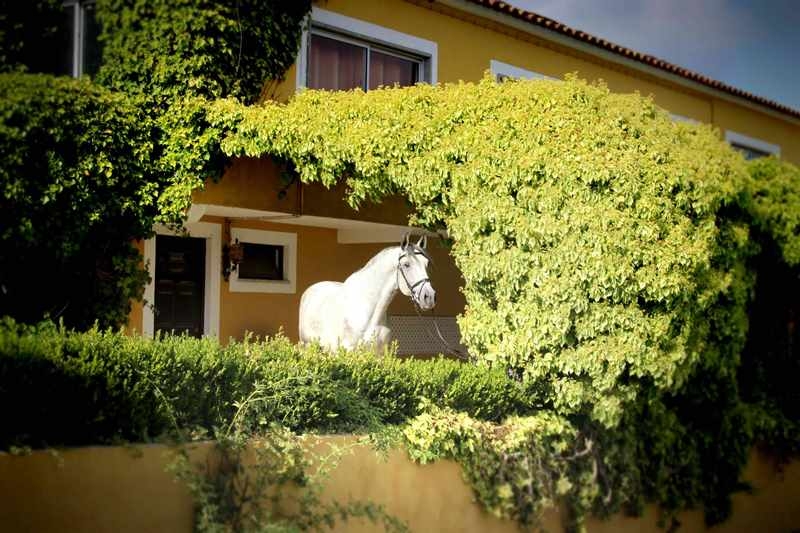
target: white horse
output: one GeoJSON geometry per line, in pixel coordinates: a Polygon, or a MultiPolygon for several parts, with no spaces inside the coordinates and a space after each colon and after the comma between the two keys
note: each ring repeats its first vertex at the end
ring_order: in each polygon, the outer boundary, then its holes
{"type": "Polygon", "coordinates": [[[415,305],[424,310],[432,309],[435,304],[435,293],[427,273],[430,258],[426,250],[427,237],[421,237],[416,244],[409,242],[409,237],[405,236],[401,245],[384,249],[372,258],[365,266],[348,277],[343,283],[327,281],[317,283],[309,287],[301,298],[299,314],[299,338],[304,343],[317,341],[324,347],[334,351],[340,347],[351,350],[360,344],[373,344],[380,355],[389,342],[391,330],[387,327],[386,311],[398,290],[403,294],[410,297],[415,305]]]}

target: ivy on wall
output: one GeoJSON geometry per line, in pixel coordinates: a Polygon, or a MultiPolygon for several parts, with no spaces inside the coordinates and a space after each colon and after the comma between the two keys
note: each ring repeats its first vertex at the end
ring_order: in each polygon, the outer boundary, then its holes
{"type": "Polygon", "coordinates": [[[63,318],[67,324],[89,326],[98,319],[104,324],[125,324],[130,300],[140,297],[147,278],[140,265],[141,257],[131,241],[149,234],[156,209],[148,197],[153,146],[148,131],[139,127],[146,116],[123,95],[82,80],[31,74],[1,74],[0,79],[0,151],[4,154],[0,170],[0,278],[0,315],[10,315],[26,321],[40,321],[43,313],[63,318]]]}
{"type": "Polygon", "coordinates": [[[746,332],[745,307],[752,277],[742,265],[750,251],[747,226],[728,212],[736,208],[748,177],[742,160],[709,129],[675,124],[648,100],[635,95],[613,95],[604,87],[573,80],[563,83],[496,83],[488,78],[477,84],[340,93],[306,91],[289,103],[247,108],[229,100],[213,105],[213,120],[232,130],[221,143],[227,155],[274,156],[292,161],[303,180],[332,184],[344,175],[353,205],[400,190],[416,205],[416,223],[447,229],[453,241],[452,254],[465,279],[466,312],[458,319],[467,345],[484,365],[506,367],[524,377],[543,405],[563,414],[586,414],[610,427],[618,423],[625,402],[636,399],[639,390],[650,385],[664,391],[679,391],[698,366],[723,372],[733,369],[746,332]]]}
{"type": "MultiPolygon", "coordinates": [[[[747,456],[757,438],[797,452],[798,415],[792,383],[772,384],[797,364],[791,353],[746,348],[748,305],[755,286],[755,264],[766,256],[790,278],[798,262],[797,168],[771,159],[747,165],[707,127],[673,123],[665,112],[637,95],[613,95],[603,86],[578,81],[481,83],[333,93],[305,91],[288,104],[255,105],[266,78],[279,77],[293,60],[308,2],[187,2],[98,0],[97,13],[103,26],[104,62],[95,82],[16,74],[0,76],[3,109],[0,142],[10,156],[3,161],[1,311],[33,321],[46,311],[64,316],[72,325],[120,324],[127,315],[127,301],[140,293],[144,275],[129,239],[148,235],[154,222],[180,223],[195,188],[220,175],[229,156],[276,157],[290,162],[304,181],[330,185],[345,179],[353,206],[400,192],[414,204],[416,223],[449,231],[454,259],[464,275],[467,307],[459,322],[467,344],[484,368],[516,378],[525,392],[526,412],[502,422],[477,421],[461,413],[433,407],[404,432],[411,454],[421,461],[450,456],[461,462],[480,499],[495,513],[532,525],[541,509],[558,497],[568,497],[577,521],[589,510],[601,514],[655,500],[669,513],[703,502],[710,522],[724,518],[747,456]],[[23,290],[50,273],[46,268],[77,273],[75,278],[56,277],[38,299],[25,299],[23,290]]],[[[24,68],[25,46],[8,46],[18,38],[13,31],[3,33],[3,53],[24,68]]]]}
{"type": "MultiPolygon", "coordinates": [[[[414,223],[448,230],[454,259],[464,276],[467,306],[459,321],[466,344],[482,366],[500,368],[520,380],[541,414],[495,426],[439,411],[416,421],[406,433],[410,453],[423,461],[446,456],[460,461],[479,498],[495,512],[533,525],[541,503],[566,494],[577,521],[589,510],[602,515],[621,508],[639,508],[646,500],[659,503],[668,519],[676,511],[703,503],[709,523],[719,522],[730,512],[730,493],[743,488],[739,476],[756,438],[776,442],[774,429],[794,415],[740,395],[740,359],[748,331],[747,313],[756,278],[752,263],[761,245],[753,233],[767,227],[789,251],[788,225],[767,207],[777,201],[775,179],[758,185],[742,158],[725,144],[711,127],[677,124],[645,97],[612,94],[603,86],[570,79],[565,82],[497,82],[489,78],[477,83],[332,93],[306,90],[289,103],[247,107],[226,99],[212,104],[209,123],[223,134],[221,149],[230,156],[274,157],[291,162],[303,181],[330,185],[344,179],[352,206],[400,192],[415,205],[414,223]],[[546,426],[559,446],[547,449],[546,438],[507,442],[503,436],[546,426]],[[563,459],[586,449],[590,440],[591,457],[568,466],[563,459]],[[509,457],[545,460],[539,471],[509,457]]],[[[796,425],[790,425],[779,440],[797,439],[796,425]]],[[[780,180],[796,192],[798,184],[780,180]]]]}
{"type": "Polygon", "coordinates": [[[228,158],[219,151],[217,132],[209,129],[205,115],[209,98],[231,97],[247,103],[255,101],[269,81],[279,79],[293,62],[310,2],[241,0],[220,2],[117,0],[98,0],[95,12],[101,25],[102,63],[95,80],[76,80],[20,74],[25,71],[46,72],[56,68],[41,58],[58,56],[38,53],[42,46],[61,49],[59,25],[64,16],[62,2],[51,0],[15,3],[1,13],[0,48],[4,72],[0,85],[3,97],[0,142],[8,155],[0,165],[4,180],[2,202],[3,217],[0,313],[35,322],[45,315],[64,319],[71,326],[86,328],[96,320],[103,326],[125,324],[132,299],[140,299],[147,275],[132,241],[150,236],[155,222],[179,227],[189,207],[193,190],[221,176],[228,158]]]}

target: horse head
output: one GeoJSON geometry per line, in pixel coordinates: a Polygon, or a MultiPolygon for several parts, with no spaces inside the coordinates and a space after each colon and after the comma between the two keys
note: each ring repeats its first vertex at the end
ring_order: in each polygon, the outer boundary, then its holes
{"type": "Polygon", "coordinates": [[[436,294],[428,275],[427,269],[431,261],[426,249],[427,237],[423,236],[415,243],[410,242],[410,236],[405,235],[401,244],[397,270],[398,274],[398,287],[402,294],[409,296],[414,304],[422,310],[431,310],[435,305],[436,294]]]}

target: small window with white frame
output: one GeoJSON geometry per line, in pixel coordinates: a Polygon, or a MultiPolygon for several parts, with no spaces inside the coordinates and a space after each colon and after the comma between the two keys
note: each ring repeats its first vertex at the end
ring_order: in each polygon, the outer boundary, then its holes
{"type": "Polygon", "coordinates": [[[745,158],[749,160],[761,157],[766,157],[770,155],[780,156],[780,146],[753,137],[747,136],[743,134],[728,130],[725,135],[725,139],[733,148],[742,153],[745,158]]]}
{"type": "Polygon", "coordinates": [[[538,79],[557,80],[555,78],[536,72],[518,67],[496,60],[490,60],[490,66],[491,74],[495,77],[497,81],[517,80],[524,79],[522,80],[538,79]]]}
{"type": "Polygon", "coordinates": [[[277,232],[243,228],[231,228],[231,238],[242,244],[243,256],[241,261],[230,277],[230,292],[250,292],[294,294],[296,289],[296,267],[297,237],[295,233],[277,232]]]}
{"type": "Polygon", "coordinates": [[[313,6],[309,28],[303,38],[297,64],[298,76],[297,87],[332,90],[346,90],[358,88],[367,91],[383,86],[409,86],[421,82],[435,83],[437,44],[433,42],[319,8],[313,6]]]}

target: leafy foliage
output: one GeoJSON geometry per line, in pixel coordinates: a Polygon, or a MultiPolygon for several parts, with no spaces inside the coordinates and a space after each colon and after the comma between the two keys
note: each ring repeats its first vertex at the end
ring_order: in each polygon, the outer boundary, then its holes
{"type": "Polygon", "coordinates": [[[153,134],[159,157],[155,164],[153,194],[157,196],[159,212],[157,221],[179,227],[191,203],[191,192],[202,187],[207,179],[220,179],[228,160],[219,149],[219,131],[210,127],[206,117],[206,104],[215,98],[230,97],[244,103],[252,103],[279,80],[294,61],[299,47],[303,20],[310,10],[310,0],[295,1],[285,0],[265,2],[257,0],[195,1],[99,0],[96,13],[102,26],[103,63],[97,76],[98,84],[129,94],[153,121],[153,134]]]}
{"type": "Polygon", "coordinates": [[[748,162],[748,169],[752,178],[753,217],[756,227],[767,235],[778,245],[785,263],[790,266],[800,265],[800,170],[797,166],[773,157],[755,159],[748,162]]]}
{"type": "Polygon", "coordinates": [[[336,523],[362,518],[384,525],[385,531],[403,532],[408,530],[401,521],[387,513],[381,506],[368,502],[351,500],[345,503],[339,501],[323,502],[322,495],[327,477],[338,461],[350,449],[329,443],[330,452],[326,454],[309,450],[305,437],[300,437],[285,428],[273,424],[254,432],[248,423],[248,409],[264,401],[263,392],[257,387],[246,399],[236,404],[237,409],[229,423],[223,428],[216,428],[214,432],[213,452],[204,463],[193,463],[190,454],[192,445],[184,443],[180,446],[175,460],[168,466],[177,479],[186,484],[192,495],[196,511],[195,530],[202,533],[229,532],[235,533],[321,531],[332,528],[336,523]]]}
{"type": "MultiPolygon", "coordinates": [[[[796,412],[775,408],[763,378],[758,386],[740,375],[740,359],[748,328],[747,310],[754,288],[753,259],[760,246],[759,232],[767,232],[790,251],[794,221],[781,214],[783,188],[794,185],[773,174],[778,168],[788,177],[792,168],[767,161],[772,177],[753,181],[744,162],[710,127],[674,123],[667,114],[639,95],[618,95],[581,81],[497,83],[488,77],[479,83],[331,93],[307,90],[287,104],[271,103],[249,109],[229,100],[214,103],[209,115],[212,126],[226,133],[221,146],[227,155],[271,156],[291,163],[303,181],[330,185],[344,179],[353,206],[394,193],[405,195],[415,207],[415,223],[447,230],[452,241],[452,254],[465,279],[466,310],[459,320],[465,342],[484,368],[501,369],[520,380],[537,412],[499,427],[444,411],[416,420],[410,445],[419,458],[450,457],[460,460],[480,499],[499,513],[533,524],[540,500],[552,497],[552,482],[566,472],[575,489],[570,499],[577,520],[589,509],[602,515],[620,507],[638,509],[645,500],[658,502],[667,514],[702,503],[709,523],[721,521],[730,510],[729,494],[744,487],[738,478],[754,442],[761,437],[787,445],[797,437],[796,412]],[[501,437],[514,428],[544,423],[544,411],[553,423],[545,431],[571,450],[582,450],[581,439],[592,439],[592,459],[567,468],[553,449],[544,452],[548,438],[513,450],[501,437]],[[549,466],[536,471],[535,499],[524,496],[530,473],[514,462],[505,470],[506,457],[543,457],[549,466]],[[499,494],[498,471],[511,487],[499,494]]],[[[762,377],[787,366],[785,359],[760,370],[762,377]]],[[[792,401],[787,387],[779,400],[792,401]]]]}
{"type": "Polygon", "coordinates": [[[148,198],[153,147],[147,131],[141,129],[142,113],[123,96],[84,81],[40,75],[0,74],[0,150],[5,155],[0,170],[0,243],[5,251],[0,258],[0,313],[36,322],[46,313],[79,327],[89,327],[96,319],[103,325],[125,323],[132,299],[140,298],[147,277],[132,241],[149,234],[157,206],[148,198]]]}
{"type": "Polygon", "coordinates": [[[0,429],[0,447],[92,444],[116,440],[147,441],[178,428],[199,428],[207,433],[230,422],[236,410],[235,403],[257,391],[258,402],[251,402],[246,423],[257,429],[262,421],[279,423],[296,431],[350,432],[368,429],[384,423],[401,423],[419,414],[422,397],[432,398],[440,405],[467,412],[478,418],[499,421],[511,413],[533,411],[522,386],[504,379],[500,372],[489,372],[449,360],[422,361],[393,358],[376,359],[372,353],[327,354],[316,349],[301,349],[282,337],[260,342],[249,340],[221,346],[215,340],[168,336],[154,340],[94,329],[82,334],[46,323],[27,327],[6,319],[0,329],[0,402],[17,405],[0,429]]]}
{"type": "Polygon", "coordinates": [[[308,90],[286,105],[274,103],[248,109],[228,100],[214,105],[212,122],[230,131],[221,147],[228,155],[273,156],[291,161],[304,181],[347,181],[353,205],[399,191],[415,204],[418,223],[446,227],[453,241],[452,254],[465,279],[466,310],[459,321],[467,346],[487,366],[513,369],[522,373],[541,402],[564,414],[586,413],[610,426],[619,421],[623,404],[651,385],[666,391],[680,390],[697,366],[731,371],[743,343],[746,324],[744,309],[751,279],[742,264],[750,251],[747,227],[731,215],[739,203],[747,178],[742,160],[707,128],[674,124],[666,113],[638,95],[612,95],[606,88],[578,81],[497,83],[488,78],[477,84],[330,93],[308,90]]]}
{"type": "MultiPolygon", "coordinates": [[[[85,329],[97,319],[101,326],[125,324],[132,299],[140,299],[147,278],[132,240],[149,236],[156,221],[179,227],[190,204],[192,190],[203,185],[206,178],[219,178],[228,160],[218,147],[219,132],[208,127],[205,99],[226,96],[254,102],[271,80],[279,79],[294,60],[304,19],[311,2],[237,0],[226,2],[99,0],[95,11],[102,26],[103,62],[95,83],[9,73],[0,78],[0,143],[6,156],[0,168],[2,180],[2,242],[5,252],[0,262],[0,312],[33,323],[48,314],[85,329]]],[[[64,15],[61,1],[39,0],[32,2],[14,2],[1,12],[0,49],[4,71],[55,72],[54,56],[39,53],[43,46],[61,50],[59,27],[64,15]]]]}
{"type": "Polygon", "coordinates": [[[748,166],[752,179],[752,199],[751,210],[755,228],[754,237],[761,249],[759,255],[752,260],[752,268],[758,273],[755,297],[749,309],[750,328],[738,380],[742,398],[747,402],[752,425],[758,441],[778,452],[783,460],[800,452],[800,394],[794,378],[800,371],[798,318],[800,314],[800,209],[800,171],[792,164],[771,157],[749,161],[748,166]]]}
{"type": "Polygon", "coordinates": [[[567,420],[551,413],[540,413],[534,416],[510,418],[500,425],[475,420],[465,414],[434,407],[411,422],[404,431],[405,442],[412,458],[424,463],[443,458],[458,460],[482,504],[494,515],[515,520],[525,527],[536,527],[543,510],[555,506],[564,498],[577,502],[592,500],[600,490],[597,475],[598,467],[592,456],[592,441],[586,440],[582,449],[575,449],[580,438],[567,420]],[[575,482],[576,472],[581,479],[575,482]]]}
{"type": "Polygon", "coordinates": [[[197,1],[193,0],[97,0],[97,16],[102,28],[103,64],[97,76],[98,83],[129,94],[140,95],[161,114],[177,99],[187,96],[200,96],[210,100],[221,97],[235,97],[246,103],[253,103],[260,96],[266,81],[281,78],[288,67],[294,62],[300,39],[302,21],[310,9],[310,1],[276,0],[267,2],[256,0],[197,1]]]}

